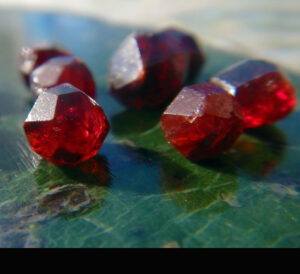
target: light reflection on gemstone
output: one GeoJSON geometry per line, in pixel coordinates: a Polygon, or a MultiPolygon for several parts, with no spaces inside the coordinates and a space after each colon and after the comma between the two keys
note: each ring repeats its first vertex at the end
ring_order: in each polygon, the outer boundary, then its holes
{"type": "Polygon", "coordinates": [[[157,108],[165,104],[174,98],[183,86],[185,82],[190,81],[196,76],[203,64],[204,60],[203,55],[194,38],[190,35],[184,32],[173,29],[167,29],[163,31],[152,33],[136,33],[129,36],[121,45],[111,59],[109,74],[109,79],[110,93],[120,102],[126,106],[133,109],[152,108],[157,108]]]}
{"type": "Polygon", "coordinates": [[[69,56],[61,56],[52,58],[40,66],[35,69],[31,74],[30,79],[30,87],[35,96],[37,96],[44,90],[55,86],[61,84],[65,83],[69,83],[84,92],[91,97],[95,99],[96,93],[95,83],[92,75],[88,68],[81,59],[75,57],[69,56]]]}
{"type": "Polygon", "coordinates": [[[110,126],[105,114],[99,105],[82,91],[68,84],[63,84],[43,92],[38,98],[24,123],[23,127],[32,150],[47,160],[52,162],[57,165],[67,165],[74,166],[96,155],[102,145],[107,134],[110,126]]]}
{"type": "Polygon", "coordinates": [[[70,56],[71,54],[70,52],[65,49],[58,46],[46,43],[42,44],[39,44],[32,47],[27,46],[22,48],[19,58],[18,63],[19,69],[27,85],[31,84],[30,83],[29,79],[31,74],[33,70],[50,59],[54,57],[61,56],[70,56]]]}
{"type": "Polygon", "coordinates": [[[231,94],[235,96],[238,103],[240,104],[242,113],[244,117],[245,127],[252,128],[271,124],[285,117],[292,112],[296,104],[296,90],[285,75],[278,69],[276,65],[266,61],[260,60],[245,60],[229,67],[210,79],[211,82],[217,84],[231,94]]]}
{"type": "Polygon", "coordinates": [[[204,83],[185,87],[177,96],[163,114],[161,118],[161,124],[166,140],[172,144],[183,156],[193,161],[197,161],[206,158],[215,156],[229,149],[242,132],[244,127],[243,118],[240,112],[239,106],[234,97],[218,86],[212,83],[204,83]]]}
{"type": "Polygon", "coordinates": [[[132,34],[122,43],[117,51],[114,55],[111,60],[110,66],[109,83],[115,88],[121,88],[125,86],[131,82],[139,78],[141,73],[143,70],[143,65],[140,51],[136,40],[132,34]]]}
{"type": "Polygon", "coordinates": [[[32,109],[28,115],[25,121],[25,122],[38,121],[49,121],[53,119],[54,118],[56,102],[57,100],[57,96],[53,94],[45,92],[43,92],[37,99],[32,109]],[[40,107],[35,107],[35,106],[39,106],[40,107]]]}

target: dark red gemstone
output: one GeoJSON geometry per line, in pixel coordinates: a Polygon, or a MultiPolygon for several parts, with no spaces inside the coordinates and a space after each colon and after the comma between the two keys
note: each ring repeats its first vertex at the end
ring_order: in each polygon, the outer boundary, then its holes
{"type": "Polygon", "coordinates": [[[47,90],[40,94],[24,123],[24,129],[32,149],[34,151],[41,156],[57,165],[75,165],[92,157],[98,152],[109,130],[109,123],[101,107],[92,99],[80,90],[69,84],[63,84],[47,90]]]}
{"type": "Polygon", "coordinates": [[[32,71],[37,67],[50,59],[50,58],[60,56],[69,56],[72,54],[68,51],[58,46],[49,44],[45,44],[43,45],[39,45],[32,47],[23,47],[21,51],[21,53],[19,57],[19,69],[22,74],[25,81],[28,86],[29,86],[29,76],[32,71]]]}
{"type": "Polygon", "coordinates": [[[196,161],[207,157],[211,157],[219,154],[230,148],[243,131],[243,118],[239,110],[239,106],[234,97],[213,83],[204,83],[185,87],[181,91],[164,112],[161,118],[161,124],[166,138],[181,154],[192,161],[196,161]]]}
{"type": "Polygon", "coordinates": [[[190,34],[175,29],[169,28],[159,34],[166,39],[166,43],[167,41],[171,47],[176,45],[175,52],[184,53],[188,61],[187,73],[186,78],[187,81],[193,81],[198,74],[204,63],[205,59],[200,46],[196,39],[190,34]]]}
{"type": "Polygon", "coordinates": [[[217,84],[235,96],[239,104],[240,104],[245,123],[245,127],[250,128],[271,124],[283,118],[293,111],[297,101],[296,96],[296,91],[288,79],[277,67],[277,66],[269,62],[260,60],[246,60],[232,66],[219,73],[219,74],[211,79],[211,81],[217,84]]]}
{"type": "Polygon", "coordinates": [[[197,50],[192,38],[189,40],[184,37],[188,36],[172,30],[168,30],[154,34],[149,34],[143,33],[131,35],[123,42],[111,59],[109,77],[110,92],[115,98],[128,107],[137,109],[146,108],[154,108],[162,105],[174,98],[182,87],[187,78],[191,78],[193,73],[188,70],[193,67],[197,71],[204,61],[196,58],[191,63],[191,56],[194,56],[197,50]]]}
{"type": "Polygon", "coordinates": [[[83,91],[88,95],[94,99],[96,99],[95,83],[92,74],[88,68],[81,59],[74,57],[56,57],[52,58],[37,68],[31,73],[30,80],[30,87],[33,93],[37,96],[42,92],[47,89],[63,83],[68,83],[83,91]]]}

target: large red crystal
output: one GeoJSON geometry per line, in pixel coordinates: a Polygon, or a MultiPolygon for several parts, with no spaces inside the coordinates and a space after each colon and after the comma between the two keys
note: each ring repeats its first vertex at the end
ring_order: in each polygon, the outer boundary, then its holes
{"type": "Polygon", "coordinates": [[[241,62],[226,69],[210,80],[219,85],[235,96],[241,107],[241,110],[244,117],[245,127],[252,128],[274,123],[274,122],[283,118],[293,111],[294,107],[296,104],[296,91],[286,76],[272,63],[260,60],[247,60],[241,62]]]}
{"type": "Polygon", "coordinates": [[[171,28],[169,28],[157,34],[161,36],[169,45],[171,47],[173,47],[175,52],[182,53],[184,54],[188,63],[186,72],[186,76],[185,81],[191,81],[195,79],[203,65],[205,60],[202,50],[196,39],[191,35],[181,31],[171,28]]]}
{"type": "Polygon", "coordinates": [[[40,94],[24,123],[24,129],[32,149],[44,158],[58,165],[75,165],[88,159],[94,156],[100,148],[109,130],[109,123],[101,107],[92,99],[84,93],[73,86],[68,84],[64,84],[47,90],[40,94]]]}
{"type": "Polygon", "coordinates": [[[239,106],[234,97],[213,83],[204,83],[185,87],[181,91],[164,112],[161,118],[161,124],[166,138],[181,154],[192,161],[196,161],[207,157],[211,157],[219,154],[227,150],[235,141],[239,137],[243,130],[243,118],[239,110],[239,106]]]}
{"type": "Polygon", "coordinates": [[[44,45],[39,45],[32,47],[23,47],[21,51],[21,53],[19,57],[19,69],[22,74],[25,81],[28,86],[29,86],[29,76],[32,71],[37,67],[50,59],[50,58],[60,56],[69,56],[72,54],[68,51],[58,46],[49,44],[42,44],[44,45]]]}
{"type": "Polygon", "coordinates": [[[193,38],[183,33],[173,30],[166,30],[166,31],[150,34],[142,33],[130,35],[121,45],[111,59],[109,77],[110,92],[115,98],[128,107],[137,109],[146,108],[154,108],[164,104],[176,96],[185,81],[192,78],[199,70],[203,62],[203,57],[193,38]],[[194,69],[194,72],[190,71],[194,69]]]}
{"type": "Polygon", "coordinates": [[[81,59],[71,56],[69,57],[56,57],[52,58],[43,64],[38,67],[31,73],[30,80],[30,87],[33,93],[37,96],[42,92],[48,88],[53,87],[60,84],[68,83],[83,91],[88,95],[94,99],[96,99],[96,95],[95,84],[92,74],[88,68],[81,59]]]}

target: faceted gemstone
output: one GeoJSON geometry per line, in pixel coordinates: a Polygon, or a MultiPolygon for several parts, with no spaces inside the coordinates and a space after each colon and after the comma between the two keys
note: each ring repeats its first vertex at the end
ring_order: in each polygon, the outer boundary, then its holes
{"type": "Polygon", "coordinates": [[[195,79],[204,63],[205,58],[200,47],[195,38],[191,35],[181,31],[175,29],[169,28],[159,34],[165,37],[166,42],[167,42],[172,46],[177,45],[177,51],[185,54],[188,61],[187,73],[186,78],[187,81],[191,81],[195,79]]]}
{"type": "Polygon", "coordinates": [[[245,127],[252,128],[274,123],[274,122],[283,118],[293,111],[296,104],[296,91],[286,76],[272,63],[260,60],[247,60],[241,62],[226,69],[211,79],[212,82],[217,84],[235,96],[241,107],[241,110],[244,117],[245,127]]]}
{"type": "Polygon", "coordinates": [[[128,107],[137,109],[146,108],[154,108],[162,105],[174,98],[187,79],[192,77],[193,73],[189,72],[189,68],[194,69],[196,73],[203,61],[201,55],[195,52],[200,52],[192,37],[188,39],[186,34],[173,30],[169,30],[153,34],[141,33],[128,36],[113,56],[110,65],[109,78],[110,92],[115,98],[128,107]],[[190,61],[193,56],[197,56],[193,62],[190,61]]]}
{"type": "Polygon", "coordinates": [[[192,161],[196,161],[207,157],[211,157],[219,154],[229,149],[234,142],[239,137],[243,130],[243,118],[240,112],[238,104],[233,96],[213,83],[204,83],[185,87],[177,96],[167,108],[161,118],[161,123],[166,139],[184,156],[192,161]]]}
{"type": "Polygon", "coordinates": [[[109,130],[109,123],[101,107],[92,99],[83,92],[69,84],[63,84],[56,87],[48,89],[39,95],[24,124],[24,129],[32,149],[34,151],[41,156],[57,165],[75,165],[88,159],[94,156],[100,148],[109,130]]]}
{"type": "Polygon", "coordinates": [[[31,73],[30,80],[30,87],[33,93],[37,96],[41,93],[48,88],[64,83],[68,83],[83,91],[88,95],[94,99],[96,98],[95,83],[93,77],[91,73],[87,67],[81,59],[71,56],[66,56],[62,57],[56,57],[52,58],[43,64],[38,67],[31,73]]]}
{"type": "Polygon", "coordinates": [[[29,86],[29,76],[32,71],[37,67],[50,59],[50,58],[60,56],[70,56],[71,54],[70,52],[65,49],[62,48],[55,45],[48,44],[44,44],[42,45],[38,45],[34,47],[23,47],[21,51],[21,53],[19,57],[19,69],[22,74],[25,81],[28,86],[29,86]]]}

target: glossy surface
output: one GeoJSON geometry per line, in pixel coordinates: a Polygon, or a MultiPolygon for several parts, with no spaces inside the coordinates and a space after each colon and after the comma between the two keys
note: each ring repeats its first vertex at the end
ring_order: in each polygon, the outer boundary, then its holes
{"type": "Polygon", "coordinates": [[[40,44],[42,45],[38,45],[31,47],[23,47],[20,54],[18,62],[19,62],[19,69],[21,73],[23,76],[25,82],[29,87],[29,77],[31,72],[40,65],[47,61],[51,58],[59,56],[70,56],[71,54],[70,52],[65,49],[62,48],[55,45],[47,44],[40,44]]]}
{"type": "Polygon", "coordinates": [[[72,166],[82,162],[96,155],[102,144],[109,130],[109,124],[105,115],[101,107],[93,100],[81,91],[68,84],[63,84],[47,90],[40,94],[25,121],[23,127],[32,150],[41,156],[57,165],[67,165],[72,166]]]}
{"type": "Polygon", "coordinates": [[[166,139],[185,157],[193,161],[197,161],[201,159],[218,155],[229,149],[241,134],[243,130],[243,118],[241,114],[239,106],[234,97],[216,85],[211,83],[204,83],[185,87],[183,89],[171,103],[164,112],[161,119],[161,123],[166,139]]]}
{"type": "Polygon", "coordinates": [[[96,89],[94,80],[93,76],[88,68],[80,58],[74,57],[64,56],[62,57],[56,57],[52,58],[34,70],[30,76],[30,87],[35,96],[37,96],[47,89],[60,84],[67,83],[71,84],[81,90],[94,99],[96,98],[96,89]]]}
{"type": "Polygon", "coordinates": [[[252,128],[271,124],[279,120],[284,118],[293,111],[297,101],[296,96],[296,91],[289,79],[273,64],[267,61],[255,60],[247,60],[241,62],[226,69],[210,80],[219,85],[235,96],[241,107],[242,113],[245,119],[245,127],[252,128]]]}
{"type": "Polygon", "coordinates": [[[176,30],[169,29],[154,34],[146,33],[138,33],[130,35],[124,40],[111,59],[109,70],[109,80],[110,92],[116,99],[127,107],[136,109],[149,108],[156,108],[166,103],[176,96],[182,86],[187,80],[191,80],[199,71],[204,61],[204,59],[194,39],[187,34],[176,30]]]}
{"type": "Polygon", "coordinates": [[[196,38],[189,34],[183,31],[178,30],[174,28],[169,28],[157,34],[167,41],[170,47],[177,45],[177,51],[182,53],[186,56],[188,64],[187,68],[186,77],[186,81],[193,81],[198,75],[204,63],[205,59],[204,55],[199,43],[198,43],[196,38]]]}
{"type": "MultiPolygon", "coordinates": [[[[290,115],[273,125],[245,131],[229,151],[213,159],[206,159],[196,163],[187,160],[174,148],[167,143],[159,122],[161,111],[146,110],[132,111],[118,104],[107,91],[107,83],[109,59],[125,37],[135,30],[131,27],[65,14],[9,12],[5,9],[0,16],[0,77],[0,247],[87,247],[165,247],[169,246],[188,247],[300,247],[300,218],[299,214],[300,196],[300,176],[299,107],[290,115]],[[94,74],[98,89],[98,101],[110,122],[111,128],[105,141],[97,155],[86,162],[74,167],[58,167],[38,157],[31,149],[23,132],[22,125],[33,103],[16,66],[21,45],[36,43],[41,41],[58,42],[84,60],[94,74]],[[83,35],[78,39],[79,32],[83,35]]],[[[233,54],[204,44],[207,61],[197,82],[204,82],[226,67],[250,56],[233,54]]],[[[285,70],[296,88],[300,89],[300,78],[298,74],[285,70]]],[[[204,16],[197,19],[195,27],[204,30],[208,27],[211,18],[204,27],[199,22],[204,16]]],[[[230,20],[238,15],[227,12],[230,20]]],[[[279,30],[278,25],[268,27],[279,30]]],[[[192,18],[186,13],[187,20],[192,18]]],[[[277,20],[279,25],[284,20],[277,20]]]]}

